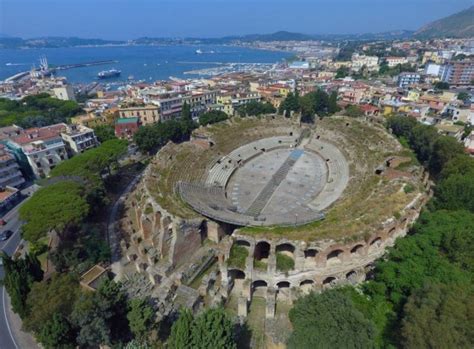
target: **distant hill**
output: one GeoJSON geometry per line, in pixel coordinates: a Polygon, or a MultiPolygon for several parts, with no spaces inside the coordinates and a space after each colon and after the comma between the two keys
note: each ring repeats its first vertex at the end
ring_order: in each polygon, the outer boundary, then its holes
{"type": "Polygon", "coordinates": [[[86,39],[74,37],[42,37],[29,39],[25,39],[13,37],[4,37],[0,36],[0,48],[9,48],[13,49],[18,48],[48,48],[69,47],[97,45],[97,46],[125,44],[125,41],[108,40],[98,39],[86,39]]]}
{"type": "Polygon", "coordinates": [[[415,36],[421,38],[451,37],[456,38],[474,37],[474,6],[460,12],[425,25],[425,26],[415,32],[415,36]]]}

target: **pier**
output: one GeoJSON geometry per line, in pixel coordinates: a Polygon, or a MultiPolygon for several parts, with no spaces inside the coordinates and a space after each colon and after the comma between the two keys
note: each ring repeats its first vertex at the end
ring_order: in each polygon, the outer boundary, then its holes
{"type": "MultiPolygon", "coordinates": [[[[118,61],[116,60],[104,60],[100,61],[97,61],[80,63],[60,65],[50,68],[48,72],[50,73],[54,73],[55,71],[72,69],[76,68],[92,66],[101,65],[111,64],[114,63],[118,63],[118,61]]],[[[30,74],[30,71],[24,71],[7,78],[4,81],[5,83],[18,81],[26,77],[30,74]]]]}

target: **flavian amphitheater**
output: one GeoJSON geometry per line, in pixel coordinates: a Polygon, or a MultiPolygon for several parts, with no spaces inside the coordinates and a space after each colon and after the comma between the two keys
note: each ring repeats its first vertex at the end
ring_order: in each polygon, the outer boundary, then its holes
{"type": "Polygon", "coordinates": [[[374,263],[396,239],[404,236],[430,195],[429,176],[410,153],[379,122],[338,116],[317,119],[311,126],[280,116],[271,115],[261,118],[235,118],[195,130],[190,141],[178,144],[169,143],[161,149],[149,164],[135,190],[129,194],[121,226],[123,234],[121,243],[123,279],[131,283],[139,277],[143,287],[155,298],[163,315],[183,305],[194,309],[221,303],[243,318],[251,316],[254,304],[260,304],[260,317],[266,321],[276,321],[279,311],[302,295],[312,291],[319,292],[338,285],[359,283],[369,277],[374,263]]]}

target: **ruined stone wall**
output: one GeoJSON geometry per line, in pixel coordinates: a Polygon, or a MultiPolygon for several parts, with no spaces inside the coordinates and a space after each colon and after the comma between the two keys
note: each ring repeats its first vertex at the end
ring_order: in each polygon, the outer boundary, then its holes
{"type": "Polygon", "coordinates": [[[331,240],[323,240],[309,243],[285,239],[267,239],[244,235],[237,231],[231,236],[222,241],[219,265],[222,276],[223,296],[227,298],[232,291],[239,299],[239,314],[245,315],[247,311],[246,304],[251,301],[253,295],[257,294],[267,299],[267,318],[273,317],[276,300],[280,297],[291,300],[311,291],[321,291],[327,288],[343,284],[356,284],[365,280],[367,274],[373,267],[373,262],[384,254],[387,247],[393,246],[397,238],[405,236],[410,226],[418,217],[422,207],[429,197],[429,183],[425,182],[427,193],[419,194],[412,202],[407,205],[398,219],[393,218],[383,223],[378,231],[367,238],[352,242],[339,242],[331,240]],[[231,265],[229,257],[233,245],[243,246],[249,251],[245,263],[245,268],[238,267],[231,265]],[[280,271],[277,267],[277,253],[281,253],[293,259],[294,267],[287,271],[280,271]]]}

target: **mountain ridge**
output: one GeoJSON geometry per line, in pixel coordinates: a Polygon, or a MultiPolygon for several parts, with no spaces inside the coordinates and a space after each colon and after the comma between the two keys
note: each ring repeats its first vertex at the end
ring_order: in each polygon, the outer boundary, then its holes
{"type": "Polygon", "coordinates": [[[460,38],[474,37],[474,6],[471,7],[446,17],[437,20],[427,24],[414,33],[414,37],[427,38],[447,37],[460,38]]]}

